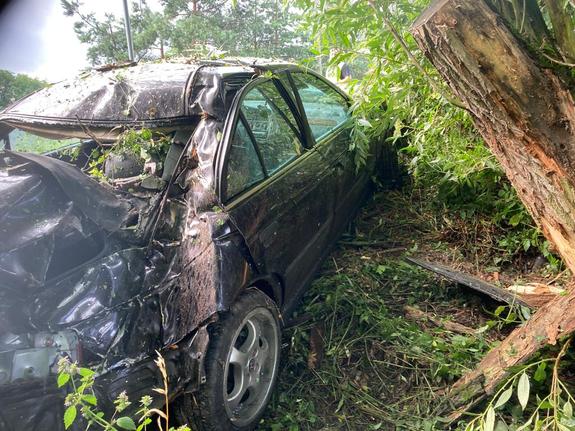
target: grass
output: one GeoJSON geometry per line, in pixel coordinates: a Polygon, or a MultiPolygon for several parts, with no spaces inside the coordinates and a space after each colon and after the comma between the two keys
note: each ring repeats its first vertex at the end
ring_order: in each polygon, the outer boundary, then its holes
{"type": "MultiPolygon", "coordinates": [[[[450,384],[475,365],[494,343],[511,329],[494,314],[498,306],[430,273],[408,264],[402,258],[402,254],[413,254],[484,275],[492,273],[498,252],[488,247],[465,247],[468,238],[448,235],[453,222],[433,212],[417,192],[381,192],[362,210],[353,236],[344,238],[323,267],[323,272],[308,291],[294,319],[297,324],[286,331],[283,366],[278,387],[269,409],[260,426],[261,430],[416,430],[429,431],[447,429],[440,415],[449,409],[440,393],[450,384]],[[412,320],[406,316],[405,306],[413,306],[442,320],[451,320],[479,331],[473,334],[454,333],[428,322],[412,320]]],[[[517,277],[517,267],[495,268],[503,279],[517,277]]],[[[479,232],[473,232],[477,242],[485,245],[488,241],[479,232]]],[[[532,276],[546,277],[544,272],[532,276]]]]}

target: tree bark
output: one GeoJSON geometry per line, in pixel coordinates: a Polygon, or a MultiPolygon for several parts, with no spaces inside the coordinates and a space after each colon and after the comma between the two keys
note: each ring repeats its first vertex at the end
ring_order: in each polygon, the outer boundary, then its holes
{"type": "MultiPolygon", "coordinates": [[[[575,315],[574,311],[575,303],[574,287],[571,283],[570,295],[560,296],[544,305],[535,313],[525,326],[518,328],[497,347],[489,352],[475,369],[463,377],[453,385],[449,393],[456,406],[469,406],[482,398],[483,394],[492,394],[500,381],[507,376],[507,368],[522,363],[530,357],[538,350],[548,344],[555,344],[559,336],[575,331],[575,315]]],[[[456,420],[464,410],[457,410],[451,414],[451,420],[456,420]]]]}
{"type": "MultiPolygon", "coordinates": [[[[570,91],[552,71],[541,68],[493,10],[482,0],[438,0],[433,3],[414,24],[411,31],[419,46],[469,111],[477,128],[503,167],[509,179],[544,234],[563,258],[570,270],[575,273],[575,132],[575,108],[570,91]]],[[[475,370],[455,384],[452,392],[458,405],[469,402],[485,393],[490,393],[506,374],[507,367],[525,362],[542,344],[555,343],[558,336],[575,330],[575,316],[572,310],[575,303],[575,289],[572,285],[567,295],[554,299],[543,307],[522,327],[514,331],[503,343],[488,354],[475,370]]]]}
{"type": "Polygon", "coordinates": [[[549,14],[559,48],[565,59],[567,61],[571,63],[575,60],[575,30],[570,16],[564,11],[564,2],[560,2],[556,0],[544,0],[545,5],[549,14]]]}

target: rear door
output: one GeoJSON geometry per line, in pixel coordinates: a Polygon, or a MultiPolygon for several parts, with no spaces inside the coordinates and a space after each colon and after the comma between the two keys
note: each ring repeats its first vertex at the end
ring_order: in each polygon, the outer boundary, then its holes
{"type": "Polygon", "coordinates": [[[301,108],[307,122],[314,147],[323,155],[331,170],[337,191],[334,208],[334,228],[337,233],[350,221],[368,190],[369,175],[367,169],[355,169],[354,154],[350,149],[352,142],[352,123],[349,108],[349,101],[340,91],[325,79],[314,74],[301,71],[290,71],[291,81],[297,92],[301,108]]]}
{"type": "Polygon", "coordinates": [[[220,168],[219,195],[232,220],[244,237],[260,272],[279,275],[286,286],[285,306],[291,305],[301,289],[313,275],[326,251],[325,247],[332,225],[332,210],[334,191],[329,180],[331,172],[324,159],[316,150],[308,148],[301,118],[290,95],[277,79],[258,79],[245,88],[236,99],[226,126],[224,136],[225,155],[220,168]]]}

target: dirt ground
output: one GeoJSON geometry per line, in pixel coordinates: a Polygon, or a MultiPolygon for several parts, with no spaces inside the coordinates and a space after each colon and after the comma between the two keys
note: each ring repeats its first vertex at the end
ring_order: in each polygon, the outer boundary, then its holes
{"type": "Polygon", "coordinates": [[[441,415],[450,410],[440,392],[475,365],[494,343],[500,340],[525,318],[519,308],[506,306],[406,262],[403,257],[412,256],[447,265],[504,287],[514,284],[545,283],[560,287],[570,274],[551,269],[536,256],[529,256],[510,262],[502,259],[489,230],[457,224],[430,210],[421,192],[411,190],[400,192],[379,191],[362,209],[352,230],[343,237],[305,297],[285,335],[283,365],[277,391],[259,430],[419,430],[426,431],[447,429],[441,415]]]}

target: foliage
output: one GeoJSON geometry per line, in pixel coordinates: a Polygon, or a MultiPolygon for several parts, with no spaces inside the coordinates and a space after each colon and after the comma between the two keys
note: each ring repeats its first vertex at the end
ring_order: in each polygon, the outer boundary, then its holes
{"type": "Polygon", "coordinates": [[[0,70],[0,109],[17,100],[29,94],[46,86],[46,82],[32,78],[24,74],[15,74],[6,70],[0,70]]]}
{"type": "Polygon", "coordinates": [[[117,142],[113,147],[113,151],[120,154],[127,153],[138,155],[145,160],[163,161],[167,154],[171,141],[170,137],[157,132],[154,134],[150,129],[128,129],[120,136],[117,142]]]}
{"type": "Polygon", "coordinates": [[[157,426],[160,431],[191,431],[189,427],[183,426],[177,428],[169,427],[168,392],[168,382],[165,361],[159,352],[155,361],[163,380],[163,387],[152,389],[163,396],[162,404],[166,405],[164,411],[151,407],[154,398],[148,395],[142,397],[139,402],[140,407],[137,411],[137,421],[129,416],[119,416],[124,413],[132,403],[125,392],[120,393],[114,402],[115,410],[111,418],[106,418],[104,413],[98,409],[98,402],[93,387],[95,379],[95,372],[91,369],[79,367],[76,363],[72,363],[63,356],[58,363],[59,374],[57,379],[58,387],[68,386],[71,390],[66,397],[65,404],[66,408],[63,419],[66,430],[77,420],[79,412],[85,420],[86,430],[97,427],[107,431],[118,431],[122,430],[145,431],[152,422],[151,415],[158,415],[157,426]]]}
{"type": "Polygon", "coordinates": [[[416,184],[428,190],[429,201],[450,223],[492,225],[498,232],[492,235],[494,247],[505,249],[509,257],[536,249],[555,264],[559,263],[549,252],[548,245],[507,180],[501,167],[474,128],[471,119],[442,85],[435,71],[423,56],[409,32],[409,27],[428,4],[428,0],[406,0],[375,2],[352,2],[341,0],[298,0],[297,4],[304,10],[305,28],[309,30],[314,41],[313,52],[332,67],[343,62],[350,64],[353,72],[357,67],[365,72],[361,75],[355,74],[350,82],[346,83],[355,101],[353,109],[366,136],[383,136],[388,129],[394,131],[388,141],[400,148],[416,184]]]}
{"type": "MultiPolygon", "coordinates": [[[[128,60],[126,39],[123,20],[107,12],[102,20],[98,19],[94,13],[84,12],[80,0],[60,0],[65,16],[75,17],[74,29],[81,43],[88,44],[88,57],[92,64],[101,64],[123,62],[128,60]]],[[[137,61],[145,59],[152,59],[163,56],[165,44],[171,31],[169,23],[161,13],[153,12],[145,3],[133,2],[130,18],[133,35],[134,50],[137,61]]]]}
{"type": "Polygon", "coordinates": [[[94,150],[90,156],[88,167],[88,172],[92,177],[103,180],[106,178],[103,169],[105,161],[111,153],[119,155],[132,155],[141,159],[145,162],[154,162],[158,171],[163,168],[163,164],[171,143],[171,137],[158,132],[143,128],[144,129],[128,129],[123,132],[112,146],[108,147],[100,146],[94,150]]]}
{"type": "Polygon", "coordinates": [[[471,368],[487,351],[497,337],[498,325],[485,328],[486,321],[479,309],[483,307],[495,313],[496,309],[486,304],[477,305],[472,295],[466,295],[459,287],[408,264],[382,247],[404,245],[420,254],[432,254],[437,233],[434,229],[436,214],[420,204],[418,198],[410,193],[385,191],[377,194],[356,220],[353,237],[345,236],[340,246],[324,265],[322,276],[313,283],[286,333],[289,354],[282,371],[278,389],[273,396],[270,408],[260,427],[267,430],[312,431],[324,429],[423,431],[437,431],[447,429],[437,411],[439,407],[446,407],[445,399],[437,394],[471,368]],[[443,327],[406,318],[405,306],[417,307],[440,321],[449,320],[476,329],[476,333],[465,334],[452,332],[443,327]],[[318,328],[324,347],[313,347],[311,332],[318,328]],[[315,357],[317,365],[310,367],[310,359],[315,357]]]}
{"type": "MultiPolygon", "coordinates": [[[[291,344],[289,363],[284,371],[280,389],[272,400],[272,410],[264,422],[264,429],[281,430],[299,430],[336,429],[347,424],[346,429],[382,430],[387,429],[412,430],[443,429],[433,414],[434,390],[456,380],[485,353],[488,346],[484,334],[466,335],[451,333],[439,328],[427,330],[403,317],[402,306],[413,304],[423,307],[432,302],[447,308],[455,306],[446,285],[438,285],[429,274],[393,258],[373,261],[355,262],[359,266],[347,267],[341,273],[323,277],[315,283],[308,295],[303,313],[313,316],[315,323],[301,325],[290,332],[291,344]],[[310,344],[309,330],[316,324],[324,327],[325,356],[320,368],[309,370],[310,344]]],[[[340,257],[338,264],[346,264],[340,257]]]]}
{"type": "Polygon", "coordinates": [[[556,357],[543,358],[521,367],[517,370],[505,381],[487,404],[485,410],[465,425],[465,431],[504,431],[511,430],[516,431],[539,430],[568,431],[575,429],[575,418],[573,414],[573,407],[575,400],[568,386],[560,377],[560,370],[561,360],[566,353],[571,341],[569,338],[564,344],[561,350],[556,357]]]}
{"type": "MultiPolygon", "coordinates": [[[[163,12],[152,12],[145,2],[132,3],[131,22],[136,60],[164,58],[168,56],[198,56],[215,55],[224,51],[231,55],[269,57],[300,58],[307,54],[307,41],[294,29],[298,18],[295,10],[287,5],[283,6],[280,0],[237,1],[233,6],[230,1],[216,0],[162,0],[163,12]]],[[[99,19],[92,13],[86,13],[79,0],[61,0],[65,15],[76,18],[75,30],[80,41],[89,45],[88,56],[92,64],[112,63],[127,61],[127,50],[122,19],[110,14],[105,15],[104,19],[99,19]]]]}

